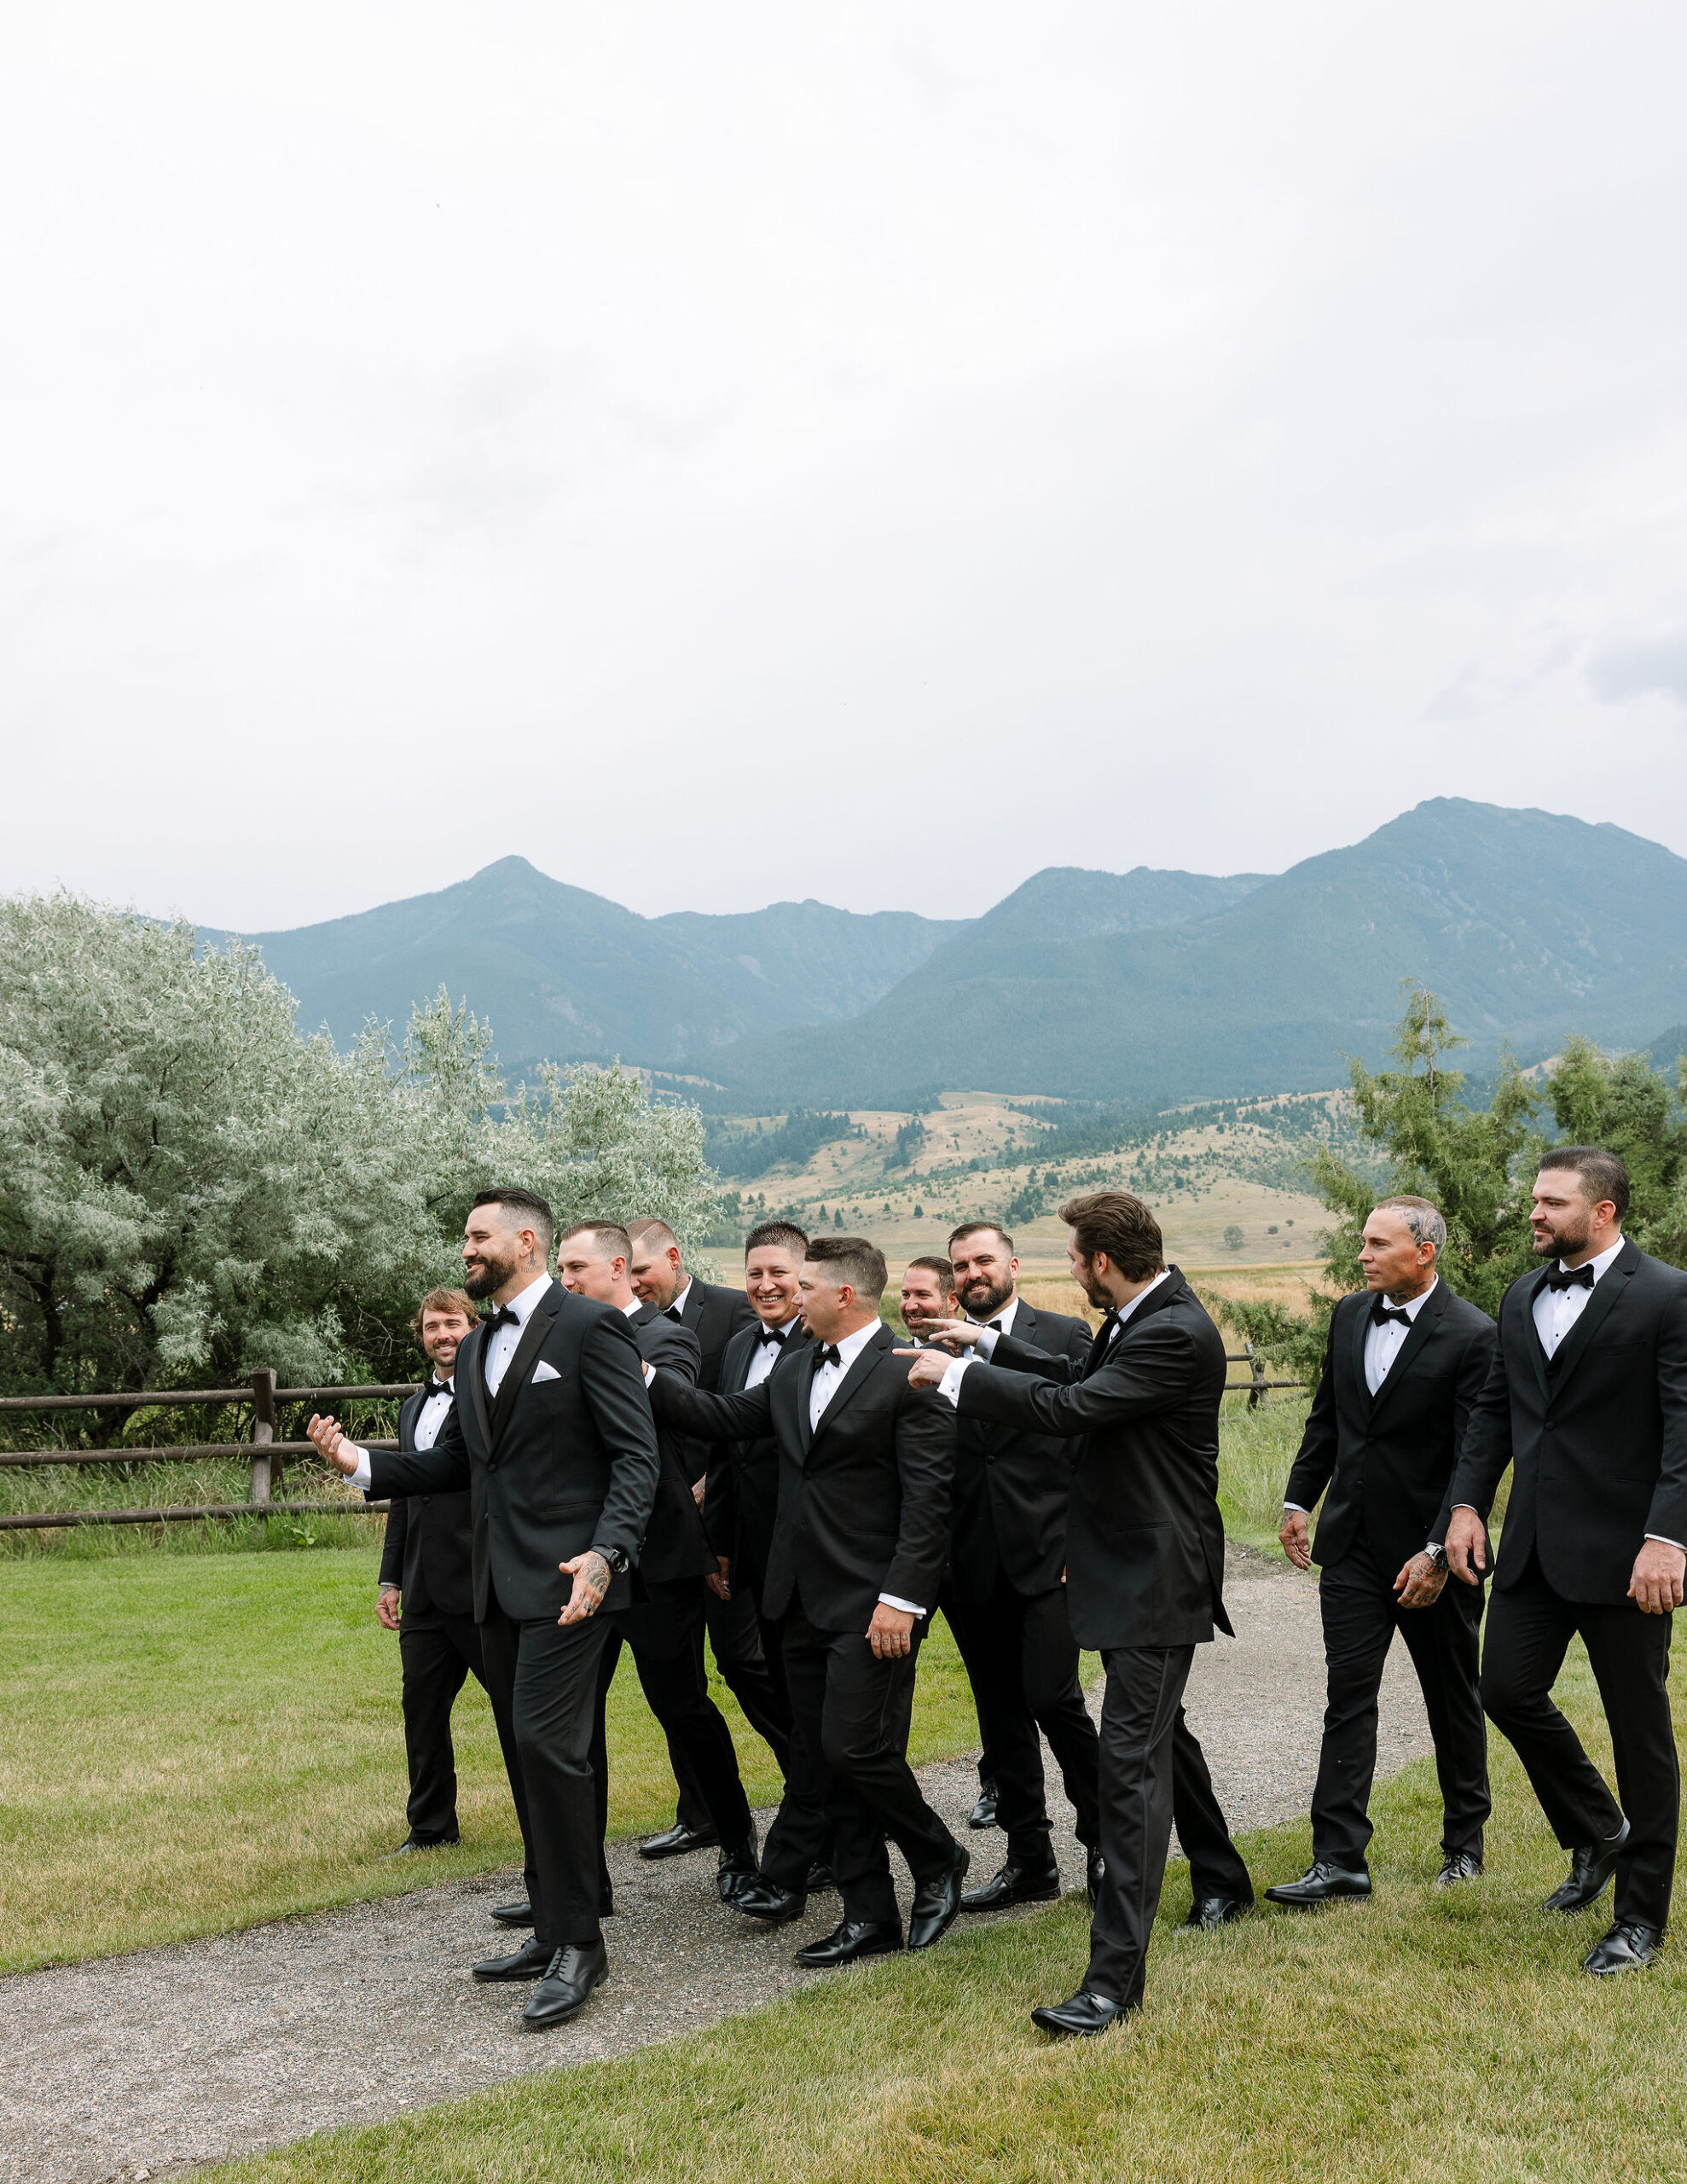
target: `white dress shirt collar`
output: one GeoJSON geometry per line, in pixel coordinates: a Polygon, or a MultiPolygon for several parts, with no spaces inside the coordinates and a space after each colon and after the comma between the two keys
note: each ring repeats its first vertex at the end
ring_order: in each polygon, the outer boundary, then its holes
{"type": "Polygon", "coordinates": [[[524,1329],[535,1308],[548,1288],[548,1278],[541,1273],[514,1297],[509,1299],[505,1308],[514,1313],[519,1326],[524,1329]]]}
{"type": "Polygon", "coordinates": [[[838,1369],[846,1374],[867,1344],[878,1332],[883,1322],[875,1319],[848,1335],[842,1338],[833,1345],[838,1350],[841,1362],[840,1368],[824,1368],[821,1369],[838,1369]]]}
{"type": "Polygon", "coordinates": [[[638,1298],[635,1295],[627,1303],[619,1308],[629,1318],[636,1316],[644,1308],[643,1301],[638,1298]]]}
{"type": "Polygon", "coordinates": [[[1377,1296],[1389,1310],[1404,1310],[1413,1321],[1423,1305],[1426,1304],[1438,1285],[1439,1277],[1435,1276],[1422,1292],[1402,1305],[1397,1305],[1383,1292],[1377,1292],[1372,1299],[1373,1306],[1377,1296]]]}
{"type": "Polygon", "coordinates": [[[682,1314],[686,1300],[693,1286],[692,1279],[687,1277],[681,1287],[675,1292],[668,1306],[664,1309],[671,1314],[682,1314]]]}
{"type": "MultiPolygon", "coordinates": [[[[1620,1237],[1615,1244],[1590,1260],[1583,1263],[1592,1269],[1595,1286],[1613,1264],[1623,1248],[1625,1239],[1620,1237]]],[[[1562,1258],[1554,1262],[1554,1271],[1577,1271],[1566,1269],[1562,1258]]]]}
{"type": "Polygon", "coordinates": [[[1115,1308],[1116,1313],[1116,1329],[1121,1328],[1147,1296],[1169,1279],[1172,1269],[1165,1267],[1134,1297],[1122,1307],[1115,1308]]]}

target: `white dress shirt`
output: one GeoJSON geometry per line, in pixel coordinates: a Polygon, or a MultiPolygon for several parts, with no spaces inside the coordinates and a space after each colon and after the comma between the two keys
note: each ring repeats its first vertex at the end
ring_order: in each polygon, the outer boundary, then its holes
{"type": "MultiPolygon", "coordinates": [[[[759,1339],[751,1353],[746,1373],[743,1392],[747,1392],[766,1380],[784,1352],[783,1346],[762,1341],[759,1339]]],[[[800,1312],[794,1315],[777,1330],[787,1344],[801,1319],[800,1312]]]]}
{"type": "MultiPolygon", "coordinates": [[[[960,1380],[971,1363],[989,1361],[999,1336],[988,1329],[971,1351],[958,1357],[938,1384],[938,1391],[958,1408],[960,1380]]],[[[1128,1304],[1116,1309],[1108,1339],[1109,1350],[1125,1323],[1144,1299],[1168,1279],[1171,1269],[1162,1269],[1128,1304]]],[[[992,1317],[1001,1320],[1001,1333],[1011,1333],[1012,1317],[1018,1304],[1017,1296],[1012,1307],[992,1317]]]]}
{"type": "Polygon", "coordinates": [[[669,1304],[664,1310],[676,1316],[682,1315],[686,1299],[693,1285],[691,1279],[687,1278],[683,1284],[675,1293],[669,1304]]]}
{"type": "Polygon", "coordinates": [[[417,1414],[413,1437],[415,1448],[419,1451],[426,1451],[432,1448],[448,1411],[454,1391],[453,1378],[448,1375],[443,1384],[434,1384],[426,1395],[417,1414]]]}
{"type": "MultiPolygon", "coordinates": [[[[835,1344],[840,1363],[826,1362],[814,1373],[809,1391],[809,1414],[811,1432],[816,1429],[825,1411],[853,1365],[878,1331],[882,1323],[876,1318],[835,1344]]],[[[928,1612],[924,1606],[881,1592],[879,1600],[895,1609],[922,1619],[928,1612]]]]}
{"type": "MultiPolygon", "coordinates": [[[[1547,1358],[1551,1358],[1575,1324],[1592,1297],[1592,1289],[1579,1285],[1555,1291],[1544,1284],[1532,1307],[1534,1323],[1547,1358]]],[[[1616,1244],[1585,1263],[1591,1269],[1595,1287],[1624,1248],[1620,1237],[1616,1244]]],[[[1565,1271],[1561,1259],[1557,1263],[1557,1271],[1565,1271]]]]}
{"type": "MultiPolygon", "coordinates": [[[[1420,1295],[1397,1307],[1382,1292],[1376,1292],[1390,1309],[1406,1312],[1409,1324],[1402,1327],[1398,1321],[1381,1321],[1369,1316],[1374,1308],[1375,1297],[1367,1306],[1368,1321],[1364,1348],[1363,1368],[1369,1392],[1375,1397],[1407,1339],[1418,1313],[1432,1294],[1438,1283],[1437,1276],[1420,1295]]],[[[1284,1500],[1284,1509],[1308,1514],[1303,1506],[1284,1500]]]]}

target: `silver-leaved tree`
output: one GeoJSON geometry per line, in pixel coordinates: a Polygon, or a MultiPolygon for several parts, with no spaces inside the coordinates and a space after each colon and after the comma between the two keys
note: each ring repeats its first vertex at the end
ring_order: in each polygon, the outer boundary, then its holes
{"type": "Polygon", "coordinates": [[[541,1190],[562,1217],[659,1213],[687,1244],[705,1228],[714,1194],[695,1110],[652,1103],[635,1072],[543,1068],[536,1083],[507,1094],[490,1059],[490,1031],[442,994],[415,1013],[401,1046],[373,1023],[350,1054],[297,1029],[294,999],[248,947],[199,950],[194,933],[62,893],[0,899],[0,1375],[8,1392],[230,1383],[261,1362],[295,1384],[409,1376],[414,1363],[406,1327],[419,1292],[457,1276],[461,1219],[476,1190],[500,1182],[541,1190]]]}

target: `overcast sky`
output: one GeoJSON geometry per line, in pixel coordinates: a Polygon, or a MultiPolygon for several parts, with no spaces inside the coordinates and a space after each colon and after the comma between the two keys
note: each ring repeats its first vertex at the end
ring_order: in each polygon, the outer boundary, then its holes
{"type": "Polygon", "coordinates": [[[0,94],[0,673],[9,759],[0,887],[67,886],[248,931],[304,922],[448,883],[510,851],[642,911],[738,909],[810,893],[856,909],[974,915],[1045,863],[1276,870],[1438,793],[1548,806],[1687,847],[1687,12],[1669,5],[1238,0],[1238,4],[685,4],[87,6],[11,10],[0,94]]]}

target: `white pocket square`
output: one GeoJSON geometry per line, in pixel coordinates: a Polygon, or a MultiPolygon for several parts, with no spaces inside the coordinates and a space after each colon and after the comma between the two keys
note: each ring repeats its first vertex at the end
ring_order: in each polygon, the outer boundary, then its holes
{"type": "Polygon", "coordinates": [[[531,1377],[532,1383],[558,1380],[561,1377],[558,1370],[545,1361],[541,1360],[536,1366],[531,1377]]]}

